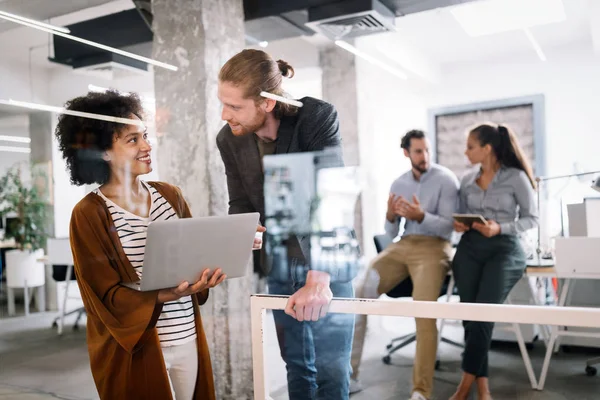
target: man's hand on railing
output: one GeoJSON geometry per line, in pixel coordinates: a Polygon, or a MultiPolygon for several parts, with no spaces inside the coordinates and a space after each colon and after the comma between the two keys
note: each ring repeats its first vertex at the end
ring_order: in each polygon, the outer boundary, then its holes
{"type": "Polygon", "coordinates": [[[327,314],[328,307],[333,297],[330,287],[330,275],[324,272],[312,270],[308,272],[306,284],[289,298],[285,310],[287,314],[299,321],[316,321],[327,314]]]}

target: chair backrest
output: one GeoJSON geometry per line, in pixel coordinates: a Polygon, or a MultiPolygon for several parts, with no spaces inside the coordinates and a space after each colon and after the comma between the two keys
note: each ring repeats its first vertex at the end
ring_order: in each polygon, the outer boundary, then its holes
{"type": "Polygon", "coordinates": [[[73,265],[73,259],[69,238],[51,238],[47,240],[48,256],[48,264],[53,265],[73,265]]]}
{"type": "Polygon", "coordinates": [[[386,234],[382,234],[380,235],[375,235],[374,237],[374,241],[377,252],[379,253],[381,252],[391,244],[393,243],[393,240],[386,234]]]}

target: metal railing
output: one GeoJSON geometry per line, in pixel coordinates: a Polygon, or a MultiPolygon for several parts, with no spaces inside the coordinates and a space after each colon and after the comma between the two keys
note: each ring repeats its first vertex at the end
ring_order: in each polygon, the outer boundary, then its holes
{"type": "MultiPolygon", "coordinates": [[[[342,299],[336,298],[330,303],[329,312],[339,313],[427,318],[527,324],[600,328],[600,309],[596,308],[541,306],[456,303],[416,301],[401,302],[386,300],[358,299],[342,299]]],[[[266,309],[283,310],[287,302],[288,296],[253,295],[251,299],[251,314],[254,392],[255,399],[261,399],[269,400],[267,378],[265,367],[265,345],[264,338],[266,309]]]]}

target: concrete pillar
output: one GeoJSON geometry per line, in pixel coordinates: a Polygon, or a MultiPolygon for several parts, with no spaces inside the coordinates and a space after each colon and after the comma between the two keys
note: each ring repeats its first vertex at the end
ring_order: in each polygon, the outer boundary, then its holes
{"type": "MultiPolygon", "coordinates": [[[[157,145],[160,179],[179,186],[187,199],[195,216],[219,215],[226,214],[228,198],[224,169],[215,141],[222,122],[220,118],[221,107],[217,95],[217,84],[219,68],[244,46],[244,20],[242,0],[152,0],[154,42],[153,47],[153,58],[180,67],[177,72],[155,67],[154,72],[158,145],[157,145]]],[[[251,333],[249,315],[249,305],[252,283],[250,277],[246,279],[235,279],[212,291],[209,302],[202,307],[203,321],[210,347],[218,399],[252,399],[251,333]]]]}
{"type": "Polygon", "coordinates": [[[344,161],[347,166],[356,166],[360,165],[358,114],[357,79],[355,57],[352,53],[333,45],[320,49],[320,64],[322,71],[322,88],[323,100],[332,103],[338,111],[343,142],[344,161]]]}
{"type": "MultiPolygon", "coordinates": [[[[358,117],[359,113],[357,91],[357,76],[355,58],[353,54],[334,45],[320,48],[319,57],[322,73],[322,89],[323,99],[336,107],[339,115],[345,166],[361,166],[358,117]]],[[[365,243],[372,244],[372,238],[365,238],[363,229],[362,196],[360,196],[357,202],[355,213],[355,230],[364,254],[365,243]]]]}

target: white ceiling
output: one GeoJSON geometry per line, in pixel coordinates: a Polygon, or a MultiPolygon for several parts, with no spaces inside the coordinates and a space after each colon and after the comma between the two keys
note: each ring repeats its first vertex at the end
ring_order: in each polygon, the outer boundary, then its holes
{"type": "MultiPolygon", "coordinates": [[[[390,64],[411,72],[416,72],[427,80],[434,81],[446,67],[467,62],[488,62],[498,60],[506,61],[512,57],[516,61],[539,61],[537,54],[523,31],[514,31],[479,37],[469,37],[447,8],[441,8],[397,18],[396,23],[397,31],[393,33],[366,36],[358,39],[357,44],[360,49],[390,64]]],[[[597,18],[596,24],[600,24],[600,12],[592,10],[591,2],[600,2],[600,0],[563,0],[566,17],[566,21],[530,28],[531,33],[536,39],[550,62],[565,51],[574,47],[593,52],[592,41],[592,18],[597,18]]],[[[270,43],[267,49],[274,57],[281,57],[295,66],[304,67],[318,67],[318,47],[333,45],[331,41],[320,35],[284,40],[270,43]]]]}
{"type": "MultiPolygon", "coordinates": [[[[408,15],[397,19],[397,33],[371,36],[361,39],[374,54],[381,57],[405,55],[411,61],[418,60],[417,65],[433,70],[439,69],[448,64],[492,60],[509,56],[538,58],[522,30],[474,38],[468,36],[446,8],[408,15]]],[[[65,25],[134,7],[132,0],[75,0],[71,1],[29,0],[0,0],[0,10],[19,12],[25,16],[48,20],[53,15],[52,24],[65,25]]],[[[552,62],[552,52],[574,44],[591,44],[590,4],[599,0],[563,0],[567,19],[563,22],[531,28],[532,33],[548,57],[548,61],[552,62]]],[[[0,51],[4,54],[10,54],[9,61],[27,65],[31,59],[32,66],[47,68],[60,68],[46,60],[50,53],[50,36],[37,30],[8,23],[15,28],[5,32],[0,32],[0,51]]],[[[314,46],[323,45],[316,34],[313,38],[298,38],[271,43],[267,49],[275,56],[286,59],[299,67],[309,67],[318,66],[318,54],[314,46]]]]}
{"type": "MultiPolygon", "coordinates": [[[[410,44],[414,49],[418,49],[430,61],[439,65],[469,61],[480,61],[513,55],[531,54],[535,58],[535,52],[523,31],[514,31],[479,37],[469,37],[452,15],[448,8],[444,8],[406,16],[397,19],[397,31],[392,38],[385,38],[386,44],[393,45],[394,41],[410,44]]],[[[566,21],[530,28],[531,32],[545,52],[558,47],[587,41],[591,42],[591,26],[589,13],[590,1],[600,0],[563,0],[566,16],[566,21]]],[[[374,43],[378,42],[374,37],[374,43]]]]}

